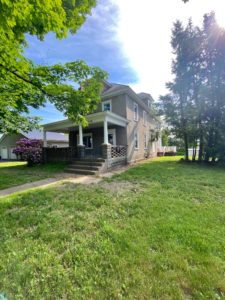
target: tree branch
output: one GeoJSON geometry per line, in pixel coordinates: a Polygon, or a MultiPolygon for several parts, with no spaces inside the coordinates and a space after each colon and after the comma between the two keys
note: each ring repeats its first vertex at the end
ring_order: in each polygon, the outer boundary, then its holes
{"type": "Polygon", "coordinates": [[[21,75],[16,72],[11,70],[0,63],[0,67],[1,67],[6,70],[6,71],[10,73],[19,79],[25,82],[30,84],[41,91],[44,95],[49,96],[54,96],[52,95],[47,92],[42,88],[33,82],[32,80],[25,78],[21,75]]]}

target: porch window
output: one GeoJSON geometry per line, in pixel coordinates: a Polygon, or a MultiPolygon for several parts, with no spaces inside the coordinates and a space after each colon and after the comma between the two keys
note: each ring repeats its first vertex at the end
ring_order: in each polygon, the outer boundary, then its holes
{"type": "MultiPolygon", "coordinates": [[[[84,133],[83,136],[83,145],[84,145],[86,149],[93,149],[93,142],[92,133],[84,133]]],[[[77,145],[79,142],[79,135],[77,135],[77,145]]]]}
{"type": "Polygon", "coordinates": [[[146,111],[143,111],[143,122],[144,126],[146,126],[147,120],[147,118],[146,111]]]}
{"type": "Polygon", "coordinates": [[[111,111],[112,106],[111,101],[112,100],[110,100],[102,102],[102,111],[111,111]]]}
{"type": "Polygon", "coordinates": [[[134,133],[134,145],[135,149],[139,149],[139,138],[138,133],[136,130],[134,133]]]}
{"type": "Polygon", "coordinates": [[[134,103],[134,121],[138,121],[138,104],[136,103],[134,103]]]}

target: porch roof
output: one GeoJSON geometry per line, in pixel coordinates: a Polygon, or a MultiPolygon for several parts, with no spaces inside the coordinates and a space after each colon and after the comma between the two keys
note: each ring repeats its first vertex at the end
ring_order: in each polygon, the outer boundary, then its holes
{"type": "MultiPolygon", "coordinates": [[[[122,127],[126,127],[129,122],[127,119],[109,111],[104,111],[106,112],[100,112],[91,114],[86,116],[86,118],[88,122],[88,128],[93,128],[103,126],[104,121],[106,121],[110,124],[117,125],[122,127]]],[[[44,131],[53,132],[68,132],[73,129],[78,129],[79,124],[75,124],[74,122],[68,119],[52,123],[44,124],[43,127],[44,131]]]]}

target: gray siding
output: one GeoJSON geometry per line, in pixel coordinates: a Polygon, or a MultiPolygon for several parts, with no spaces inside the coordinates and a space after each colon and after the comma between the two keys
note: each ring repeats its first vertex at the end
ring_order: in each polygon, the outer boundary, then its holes
{"type": "Polygon", "coordinates": [[[111,100],[112,106],[112,112],[125,118],[126,118],[126,95],[124,94],[118,96],[112,97],[106,100],[104,100],[100,103],[98,105],[96,112],[101,112],[102,110],[102,102],[106,101],[111,100]]]}
{"type": "Polygon", "coordinates": [[[128,162],[139,160],[144,158],[147,153],[151,156],[155,156],[157,153],[157,147],[156,142],[151,143],[149,140],[150,138],[150,129],[154,128],[154,121],[153,119],[147,111],[146,114],[146,125],[144,125],[143,112],[144,110],[141,105],[138,105],[138,121],[134,121],[134,102],[136,102],[127,95],[126,98],[126,106],[127,118],[129,121],[129,123],[127,127],[127,133],[128,155],[128,162]],[[139,144],[139,148],[135,150],[134,140],[134,136],[136,130],[138,134],[139,144]],[[148,146],[146,150],[144,146],[145,142],[145,133],[147,136],[148,146]]]}

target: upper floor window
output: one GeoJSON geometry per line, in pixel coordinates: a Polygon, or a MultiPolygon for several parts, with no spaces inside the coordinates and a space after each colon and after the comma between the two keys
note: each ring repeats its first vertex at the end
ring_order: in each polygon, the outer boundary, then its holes
{"type": "Polygon", "coordinates": [[[134,103],[134,120],[137,121],[138,121],[138,104],[136,103],[134,103]]]}
{"type": "Polygon", "coordinates": [[[135,149],[139,149],[139,138],[138,133],[136,130],[134,133],[134,145],[135,149]]]}
{"type": "Polygon", "coordinates": [[[112,105],[111,100],[106,101],[102,102],[102,111],[111,111],[112,109],[112,105]]]}
{"type": "Polygon", "coordinates": [[[146,111],[143,111],[143,123],[145,127],[147,123],[147,116],[146,111]]]}

